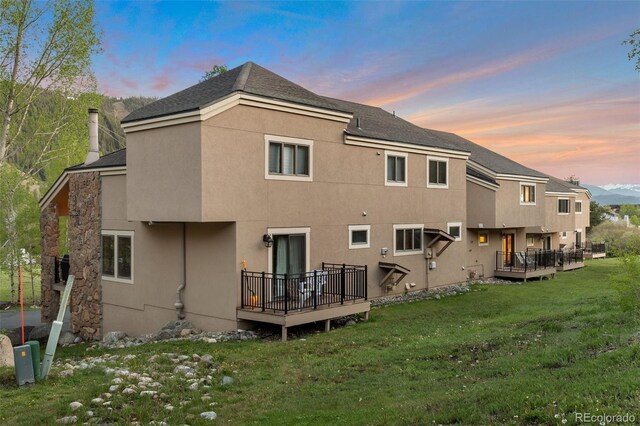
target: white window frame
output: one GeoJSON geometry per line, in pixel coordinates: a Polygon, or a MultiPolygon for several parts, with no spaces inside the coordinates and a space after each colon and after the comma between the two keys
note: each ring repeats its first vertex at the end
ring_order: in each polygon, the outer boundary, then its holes
{"type": "Polygon", "coordinates": [[[570,213],[570,199],[568,198],[558,198],[557,201],[557,207],[558,215],[569,215],[570,213]],[[560,201],[566,201],[567,203],[567,212],[561,212],[560,209],[560,201]]]}
{"type": "Polygon", "coordinates": [[[538,197],[537,190],[537,186],[535,183],[525,182],[520,182],[520,188],[518,196],[519,197],[520,205],[524,205],[531,206],[536,205],[538,197]],[[534,202],[527,202],[523,201],[522,192],[522,188],[525,186],[534,187],[534,202]]]}
{"type": "Polygon", "coordinates": [[[487,231],[479,231],[478,234],[478,245],[481,246],[488,246],[489,244],[489,232],[487,231]],[[480,235],[486,235],[486,241],[485,243],[481,243],[480,240],[480,235]]]}
{"type": "Polygon", "coordinates": [[[393,224],[393,250],[394,256],[402,256],[422,254],[424,251],[424,224],[393,224]],[[421,249],[417,250],[406,250],[396,251],[396,230],[404,230],[406,229],[420,229],[421,243],[421,249]]]}
{"type": "MultiPolygon", "coordinates": [[[[267,228],[267,234],[274,235],[288,235],[305,234],[305,252],[306,250],[305,269],[306,272],[311,271],[310,265],[311,251],[310,252],[311,244],[310,238],[311,228],[309,227],[294,227],[290,228],[267,228]]],[[[273,273],[273,245],[267,249],[268,266],[267,273],[273,273]]]]}
{"type": "Polygon", "coordinates": [[[272,135],[264,135],[265,147],[265,179],[270,180],[283,180],[292,181],[313,182],[313,146],[314,142],[313,140],[289,137],[272,135]],[[271,142],[277,143],[281,142],[281,143],[305,146],[309,147],[309,176],[300,175],[270,174],[269,169],[269,146],[271,142]]]}
{"type": "Polygon", "coordinates": [[[102,252],[103,247],[102,236],[108,235],[114,237],[114,276],[111,276],[102,274],[102,258],[101,261],[101,279],[104,281],[108,281],[131,284],[134,284],[135,263],[134,259],[135,247],[135,238],[134,231],[124,230],[102,230],[101,233],[101,243],[100,241],[101,256],[105,256],[102,252]],[[118,278],[118,263],[117,259],[118,245],[118,237],[131,237],[131,279],[118,278]]]}
{"type": "Polygon", "coordinates": [[[535,236],[532,234],[525,234],[525,239],[526,245],[527,247],[531,247],[535,246],[535,236]],[[531,239],[531,243],[529,243],[529,239],[531,239]]]}
{"type": "Polygon", "coordinates": [[[349,225],[348,228],[349,234],[348,232],[349,242],[349,249],[363,249],[370,248],[371,225],[349,225]],[[353,243],[353,239],[352,237],[354,231],[366,231],[366,243],[353,243]]]}
{"type": "Polygon", "coordinates": [[[449,189],[449,158],[432,156],[427,156],[426,167],[427,172],[426,176],[427,188],[444,189],[449,189]],[[430,161],[435,161],[442,162],[446,163],[446,184],[430,183],[429,178],[430,174],[429,173],[429,169],[430,161]]]}
{"type": "Polygon", "coordinates": [[[576,200],[574,210],[575,210],[575,214],[582,214],[582,204],[583,204],[581,200],[576,200]],[[578,211],[578,205],[580,205],[580,211],[578,211]]]}
{"type": "Polygon", "coordinates": [[[385,151],[384,166],[384,178],[385,186],[408,187],[408,179],[409,175],[408,166],[408,153],[404,152],[390,151],[385,151]],[[387,177],[388,177],[388,156],[400,157],[404,158],[405,166],[405,182],[388,181],[387,177]]]}
{"type": "Polygon", "coordinates": [[[462,222],[449,222],[451,223],[447,223],[447,233],[449,233],[451,235],[450,231],[451,227],[459,227],[460,231],[460,233],[458,237],[455,237],[455,241],[458,242],[458,241],[462,241],[462,235],[463,231],[462,222]]]}

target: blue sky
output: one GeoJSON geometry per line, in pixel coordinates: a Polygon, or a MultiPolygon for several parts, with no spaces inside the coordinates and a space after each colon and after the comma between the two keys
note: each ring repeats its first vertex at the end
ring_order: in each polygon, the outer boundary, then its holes
{"type": "Polygon", "coordinates": [[[640,183],[640,76],[627,59],[628,47],[620,43],[640,25],[640,2],[166,2],[99,2],[97,6],[97,22],[103,33],[103,51],[93,59],[99,90],[112,96],[165,96],[197,83],[204,72],[215,64],[226,64],[231,68],[251,60],[317,93],[381,107],[424,127],[454,132],[534,168],[562,178],[574,174],[587,183],[640,183]]]}

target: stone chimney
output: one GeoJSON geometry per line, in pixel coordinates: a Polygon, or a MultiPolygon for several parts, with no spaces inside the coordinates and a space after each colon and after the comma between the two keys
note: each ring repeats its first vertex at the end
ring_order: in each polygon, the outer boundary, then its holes
{"type": "Polygon", "coordinates": [[[98,128],[98,110],[94,108],[90,108],[88,111],[89,142],[89,150],[84,164],[87,165],[99,160],[98,128]]]}

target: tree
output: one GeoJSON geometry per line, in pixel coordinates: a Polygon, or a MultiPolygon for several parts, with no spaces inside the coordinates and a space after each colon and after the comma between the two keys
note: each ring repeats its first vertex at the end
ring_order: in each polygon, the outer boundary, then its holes
{"type": "Polygon", "coordinates": [[[635,66],[635,70],[640,73],[640,28],[635,30],[631,35],[630,33],[629,39],[623,41],[622,44],[628,44],[630,47],[630,52],[628,53],[628,57],[629,61],[636,60],[635,66]]]}
{"type": "Polygon", "coordinates": [[[46,162],[57,155],[51,148],[58,135],[69,121],[71,106],[80,93],[96,86],[90,70],[91,54],[98,51],[99,40],[94,25],[94,9],[92,0],[51,0],[44,2],[36,2],[29,0],[0,0],[0,165],[8,161],[20,162],[19,167],[27,178],[38,172],[46,162]],[[49,111],[47,123],[32,122],[28,127],[28,121],[38,118],[41,114],[32,114],[43,98],[55,92],[58,96],[56,108],[49,111]]]}
{"type": "Polygon", "coordinates": [[[212,69],[208,71],[205,72],[200,81],[202,82],[214,77],[215,77],[228,71],[228,69],[226,65],[225,64],[221,65],[213,65],[212,69]]]}
{"type": "Polygon", "coordinates": [[[595,201],[590,201],[590,225],[591,229],[597,226],[605,220],[604,216],[609,210],[605,207],[601,206],[595,201]]]}

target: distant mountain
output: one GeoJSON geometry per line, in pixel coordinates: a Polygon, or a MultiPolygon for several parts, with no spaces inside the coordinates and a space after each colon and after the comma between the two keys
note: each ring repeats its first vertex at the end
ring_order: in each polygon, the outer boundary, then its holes
{"type": "Polygon", "coordinates": [[[591,192],[594,201],[601,205],[640,204],[640,184],[610,184],[599,186],[580,184],[591,192]]]}
{"type": "Polygon", "coordinates": [[[133,111],[157,100],[159,98],[143,97],[115,98],[110,97],[104,97],[103,103],[100,109],[101,120],[99,132],[100,149],[103,154],[109,153],[125,147],[126,143],[125,135],[120,125],[121,120],[133,111]]]}

